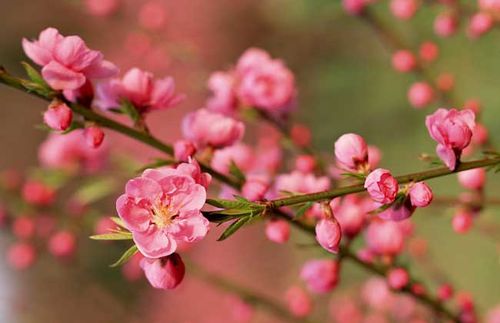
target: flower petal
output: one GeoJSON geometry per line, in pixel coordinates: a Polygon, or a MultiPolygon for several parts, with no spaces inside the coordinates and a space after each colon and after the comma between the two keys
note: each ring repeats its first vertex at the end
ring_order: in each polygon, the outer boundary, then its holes
{"type": "Polygon", "coordinates": [[[126,194],[137,199],[146,199],[149,201],[154,201],[159,198],[162,194],[162,189],[160,185],[155,181],[151,179],[142,177],[138,177],[128,181],[125,188],[126,194]]]}
{"type": "Polygon", "coordinates": [[[137,246],[140,252],[145,256],[149,258],[158,258],[162,257],[167,256],[175,252],[177,248],[177,244],[175,240],[169,237],[163,230],[159,229],[155,226],[151,226],[148,231],[142,232],[133,232],[133,239],[137,246]]]}
{"type": "Polygon", "coordinates": [[[456,156],[454,151],[450,148],[440,144],[438,144],[436,148],[436,152],[439,157],[449,169],[453,171],[455,169],[457,160],[457,156],[456,156]]]}
{"type": "Polygon", "coordinates": [[[133,199],[124,194],[119,197],[116,202],[116,207],[119,217],[124,221],[126,225],[129,230],[134,232],[139,231],[146,231],[150,226],[151,213],[149,209],[139,204],[135,203],[133,199]]]}
{"type": "Polygon", "coordinates": [[[56,61],[52,61],[44,66],[42,70],[42,75],[45,80],[53,89],[58,90],[74,90],[79,88],[85,83],[86,79],[82,73],[76,72],[72,70],[67,68],[56,61]]]}
{"type": "Polygon", "coordinates": [[[189,211],[180,214],[179,218],[175,222],[175,228],[175,232],[170,231],[177,240],[181,240],[192,243],[203,239],[206,235],[209,229],[209,221],[198,211],[189,211]]]}

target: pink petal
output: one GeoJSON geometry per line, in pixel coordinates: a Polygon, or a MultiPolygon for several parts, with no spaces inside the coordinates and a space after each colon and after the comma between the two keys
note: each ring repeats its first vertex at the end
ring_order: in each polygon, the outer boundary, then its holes
{"type": "Polygon", "coordinates": [[[80,37],[76,36],[69,36],[63,38],[57,45],[55,49],[54,55],[57,60],[62,64],[71,68],[77,71],[81,71],[89,66],[99,59],[102,58],[102,54],[100,52],[91,50],[86,46],[84,42],[80,37]]]}
{"type": "Polygon", "coordinates": [[[125,190],[128,195],[137,199],[145,199],[149,201],[154,201],[161,197],[162,193],[162,189],[160,185],[155,181],[151,179],[142,177],[140,177],[129,180],[126,185],[125,190]]]}
{"type": "Polygon", "coordinates": [[[177,240],[182,240],[186,242],[195,242],[203,239],[206,235],[209,229],[209,221],[198,211],[190,211],[188,212],[181,213],[179,217],[175,223],[175,232],[171,232],[177,240]]]}
{"type": "Polygon", "coordinates": [[[69,69],[55,61],[51,61],[49,64],[45,65],[42,71],[42,75],[45,80],[53,89],[58,90],[74,90],[79,88],[85,83],[86,79],[83,74],[69,69]]]}
{"type": "Polygon", "coordinates": [[[95,63],[91,65],[87,68],[84,71],[87,77],[94,79],[100,79],[107,78],[115,76],[119,73],[119,69],[116,65],[109,61],[104,60],[100,60],[95,63]]]}
{"type": "Polygon", "coordinates": [[[195,184],[193,179],[185,176],[171,176],[160,181],[160,185],[162,185],[164,193],[171,195],[171,199],[170,204],[174,210],[178,211],[183,210],[187,211],[194,210],[200,210],[206,202],[206,191],[204,187],[198,184],[195,184]]]}
{"type": "Polygon", "coordinates": [[[158,258],[162,257],[167,256],[175,252],[177,248],[177,244],[174,239],[171,239],[164,231],[159,229],[155,226],[151,226],[149,230],[145,232],[133,232],[133,238],[140,252],[145,256],[151,258],[158,258]]]}
{"type": "Polygon", "coordinates": [[[125,223],[128,229],[134,232],[140,231],[141,232],[146,231],[150,226],[151,211],[147,208],[140,205],[134,202],[131,198],[124,194],[119,197],[116,202],[116,206],[117,212],[120,217],[125,223]]]}
{"type": "Polygon", "coordinates": [[[453,171],[455,169],[456,165],[457,157],[452,149],[440,144],[438,144],[436,148],[436,152],[439,157],[449,169],[453,171]]]}
{"type": "Polygon", "coordinates": [[[52,53],[47,49],[42,47],[36,42],[31,42],[26,39],[22,39],[22,46],[25,53],[31,60],[37,64],[42,66],[47,64],[51,61],[52,57],[52,53]]]}

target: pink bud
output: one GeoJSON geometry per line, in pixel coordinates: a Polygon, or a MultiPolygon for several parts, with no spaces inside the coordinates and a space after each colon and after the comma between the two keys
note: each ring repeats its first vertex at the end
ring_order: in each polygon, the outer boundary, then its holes
{"type": "Polygon", "coordinates": [[[154,0],[153,1],[149,1],[143,4],[139,11],[139,24],[146,29],[155,30],[161,29],[165,25],[167,17],[165,7],[160,1],[154,0]]]}
{"type": "Polygon", "coordinates": [[[120,0],[85,0],[84,3],[87,10],[91,15],[98,16],[108,16],[114,13],[118,8],[120,4],[120,0]]]}
{"type": "Polygon", "coordinates": [[[311,292],[318,293],[325,293],[331,291],[338,284],[339,265],[336,261],[330,260],[314,260],[306,262],[302,268],[300,273],[300,277],[304,280],[308,287],[311,292]]]}
{"type": "Polygon", "coordinates": [[[281,219],[272,219],[266,223],[265,231],[266,235],[269,240],[279,244],[285,243],[289,240],[290,234],[290,227],[289,223],[285,220],[281,219]]]}
{"type": "Polygon", "coordinates": [[[321,246],[326,250],[332,253],[338,253],[341,239],[342,235],[340,226],[335,218],[326,218],[318,221],[315,228],[316,235],[316,239],[321,246]]]}
{"type": "Polygon", "coordinates": [[[476,168],[461,172],[457,174],[459,183],[465,188],[473,190],[478,190],[482,189],[485,183],[486,179],[486,172],[484,168],[476,168]]]}
{"type": "Polygon", "coordinates": [[[424,182],[418,182],[410,187],[409,193],[412,205],[418,207],[424,207],[428,206],[431,202],[433,198],[433,193],[430,187],[424,182]]]}
{"type": "Polygon", "coordinates": [[[288,306],[289,311],[295,316],[300,318],[308,316],[312,310],[312,301],[310,297],[301,287],[293,286],[287,290],[285,298],[288,306]]]}
{"type": "Polygon", "coordinates": [[[448,92],[452,90],[454,86],[455,82],[455,79],[453,75],[448,73],[441,73],[438,77],[436,81],[436,86],[440,91],[444,92],[448,92]]]}
{"type": "Polygon", "coordinates": [[[342,4],[344,9],[348,14],[353,15],[360,15],[363,11],[367,4],[367,0],[342,0],[342,4]]]}
{"type": "Polygon", "coordinates": [[[463,234],[467,233],[471,227],[473,223],[473,219],[472,215],[468,212],[463,210],[459,210],[454,216],[452,220],[452,225],[453,229],[456,233],[463,234]]]}
{"type": "Polygon", "coordinates": [[[365,232],[365,239],[368,247],[374,252],[380,255],[386,255],[390,256],[398,254],[403,250],[404,244],[404,235],[401,229],[397,223],[392,221],[372,221],[365,232]]]}
{"type": "Polygon", "coordinates": [[[23,197],[25,201],[31,204],[37,205],[44,206],[52,204],[55,198],[55,192],[53,189],[42,183],[37,181],[29,181],[24,184],[22,192],[23,197]]]}
{"type": "Polygon", "coordinates": [[[156,259],[146,258],[141,260],[140,264],[144,271],[147,279],[154,288],[163,289],[175,289],[182,281],[185,274],[185,266],[180,256],[176,252],[166,257],[156,259]]]}
{"type": "MultiPolygon", "coordinates": [[[[351,198],[345,197],[342,202],[335,214],[336,218],[340,225],[342,230],[342,234],[344,234],[351,238],[357,235],[361,230],[365,224],[366,214],[363,208],[359,205],[359,201],[355,201],[351,198]]],[[[333,201],[330,204],[332,207],[333,201]]]]}
{"type": "Polygon", "coordinates": [[[179,140],[174,143],[174,155],[176,160],[184,162],[187,162],[189,158],[193,156],[196,152],[196,148],[192,142],[185,140],[179,140]]]}
{"type": "Polygon", "coordinates": [[[352,133],[348,133],[343,135],[336,140],[335,144],[334,149],[337,162],[342,166],[350,170],[358,170],[358,168],[363,167],[368,161],[368,148],[366,143],[364,139],[360,136],[356,134],[352,133]]]}
{"type": "Polygon", "coordinates": [[[457,17],[453,15],[448,13],[444,13],[437,16],[434,22],[434,30],[437,35],[443,37],[447,37],[451,36],[457,31],[458,25],[458,21],[457,17]]]}
{"type": "Polygon", "coordinates": [[[413,283],[415,284],[412,284],[410,288],[411,288],[412,293],[416,295],[424,295],[426,291],[424,286],[422,284],[418,283],[413,283]]]}
{"type": "Polygon", "coordinates": [[[420,58],[424,61],[428,62],[432,62],[437,59],[437,58],[439,54],[439,49],[438,47],[435,43],[428,41],[421,44],[419,51],[420,58]]]}
{"type": "Polygon", "coordinates": [[[393,54],[392,58],[392,62],[393,68],[397,71],[405,73],[414,70],[417,65],[417,63],[416,59],[414,55],[411,51],[407,50],[399,50],[393,54]]]}
{"type": "Polygon", "coordinates": [[[416,208],[416,207],[411,204],[410,198],[406,197],[405,199],[397,201],[388,208],[382,212],[378,213],[378,217],[385,220],[398,221],[402,221],[412,216],[416,208]]]}
{"type": "Polygon", "coordinates": [[[439,286],[437,293],[438,298],[442,301],[450,300],[453,295],[454,291],[452,286],[448,284],[441,284],[443,285],[439,286]]]}
{"type": "Polygon", "coordinates": [[[19,217],[15,219],[12,225],[12,230],[15,236],[22,239],[28,239],[32,237],[35,233],[35,221],[31,218],[24,216],[23,217],[19,217]]]}
{"type": "Polygon", "coordinates": [[[270,186],[268,180],[262,176],[258,176],[254,175],[255,176],[247,176],[246,182],[244,184],[241,191],[243,196],[244,197],[251,201],[257,201],[263,199],[270,186]]]}
{"type": "Polygon", "coordinates": [[[409,277],[408,273],[405,269],[401,268],[395,268],[390,270],[387,274],[387,282],[390,287],[397,290],[401,289],[407,285],[409,281],[409,277]]]}
{"type": "Polygon", "coordinates": [[[393,15],[398,18],[402,20],[407,20],[413,17],[415,14],[419,6],[419,2],[416,0],[391,0],[390,5],[390,9],[393,15]]]}
{"type": "Polygon", "coordinates": [[[310,155],[298,155],[295,161],[295,169],[303,173],[309,173],[313,172],[316,166],[316,161],[314,157],[310,155]]]}
{"type": "Polygon", "coordinates": [[[434,90],[428,83],[422,82],[418,82],[413,84],[409,89],[408,94],[408,100],[412,106],[418,109],[423,108],[430,104],[434,99],[434,90]]]}
{"type": "Polygon", "coordinates": [[[71,232],[67,231],[59,231],[52,236],[49,240],[48,245],[48,249],[51,254],[57,257],[65,258],[73,255],[76,249],[76,239],[75,235],[71,232]]]}
{"type": "Polygon", "coordinates": [[[13,268],[17,270],[23,270],[28,268],[32,266],[36,259],[36,252],[34,247],[30,244],[22,242],[18,242],[8,248],[7,255],[7,261],[9,265],[13,268]]]}
{"type": "Polygon", "coordinates": [[[305,147],[311,144],[311,138],[312,137],[310,129],[306,126],[301,124],[294,124],[291,129],[291,133],[290,133],[293,143],[299,147],[305,147]]]}
{"type": "Polygon", "coordinates": [[[88,146],[92,148],[98,148],[102,144],[104,137],[104,133],[99,126],[91,126],[86,128],[85,129],[83,133],[85,140],[88,146]]]}
{"type": "Polygon", "coordinates": [[[470,311],[474,310],[475,306],[473,297],[472,296],[469,292],[461,291],[456,295],[458,305],[462,310],[466,311],[470,311]]]}
{"type": "Polygon", "coordinates": [[[470,99],[466,101],[463,106],[463,109],[469,109],[473,111],[476,115],[480,113],[481,111],[481,102],[478,100],[474,99],[470,99]]]}
{"type": "Polygon", "coordinates": [[[370,173],[366,178],[364,186],[367,190],[369,195],[375,201],[384,204],[388,204],[392,203],[395,199],[398,191],[398,182],[391,174],[387,169],[378,168],[370,173]]]}
{"type": "Polygon", "coordinates": [[[494,20],[493,20],[492,16],[486,13],[479,12],[473,15],[470,19],[468,27],[468,35],[472,38],[477,38],[491,30],[494,24],[494,20]]]}
{"type": "Polygon", "coordinates": [[[72,122],[72,112],[70,108],[65,104],[60,102],[55,101],[50,104],[48,109],[44,113],[44,121],[48,126],[54,130],[61,131],[67,130],[70,126],[72,122]]]}
{"type": "Polygon", "coordinates": [[[488,130],[483,124],[477,123],[472,132],[472,142],[477,145],[483,145],[487,143],[489,135],[488,130]]]}

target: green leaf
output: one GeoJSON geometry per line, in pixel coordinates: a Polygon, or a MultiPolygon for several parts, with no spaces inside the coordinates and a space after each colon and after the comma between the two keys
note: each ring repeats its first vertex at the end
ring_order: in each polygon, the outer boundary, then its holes
{"type": "Polygon", "coordinates": [[[126,226],[122,219],[118,217],[111,217],[110,219],[116,224],[121,227],[126,229],[126,226]]]}
{"type": "Polygon", "coordinates": [[[229,169],[229,173],[241,182],[245,182],[246,179],[244,174],[234,161],[235,160],[231,160],[230,162],[229,169]]]}
{"type": "Polygon", "coordinates": [[[205,211],[206,212],[202,212],[204,217],[208,219],[209,221],[213,223],[217,223],[221,224],[231,220],[239,218],[241,216],[238,214],[233,214],[223,213],[216,211],[209,212],[205,211]]]}
{"type": "Polygon", "coordinates": [[[130,258],[136,254],[138,250],[137,246],[134,244],[122,254],[122,255],[116,262],[109,266],[112,267],[116,267],[122,265],[127,262],[130,258]]]}
{"type": "Polygon", "coordinates": [[[259,204],[255,203],[253,203],[245,199],[237,197],[235,200],[217,199],[207,199],[206,202],[208,204],[216,207],[228,209],[240,209],[259,208],[259,207],[263,208],[263,206],[259,204]]]}
{"type": "Polygon", "coordinates": [[[47,84],[39,72],[27,62],[21,62],[22,65],[31,81],[32,81],[37,84],[48,89],[50,89],[49,85],[47,84]]]}
{"type": "Polygon", "coordinates": [[[305,213],[306,213],[309,208],[311,208],[314,203],[312,202],[308,202],[306,203],[305,203],[297,209],[296,213],[294,218],[297,219],[303,217],[305,213]]]}
{"type": "Polygon", "coordinates": [[[95,235],[90,236],[90,239],[95,240],[131,240],[133,235],[129,232],[121,231],[115,231],[117,232],[103,234],[95,235]]]}
{"type": "Polygon", "coordinates": [[[365,180],[366,176],[366,175],[358,173],[348,172],[340,174],[343,176],[350,177],[358,179],[365,180]]]}
{"type": "Polygon", "coordinates": [[[251,214],[248,216],[242,217],[230,224],[221,235],[217,240],[218,241],[222,241],[226,239],[232,235],[237,231],[244,225],[249,222],[252,218],[251,214]]]}
{"type": "Polygon", "coordinates": [[[127,100],[123,100],[120,107],[122,112],[130,117],[130,118],[134,123],[134,124],[138,122],[140,118],[140,115],[138,111],[134,105],[129,101],[127,100]]]}

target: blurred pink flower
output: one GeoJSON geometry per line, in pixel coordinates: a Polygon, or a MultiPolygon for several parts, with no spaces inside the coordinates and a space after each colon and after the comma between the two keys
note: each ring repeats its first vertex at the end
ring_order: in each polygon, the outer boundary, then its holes
{"type": "Polygon", "coordinates": [[[30,267],[35,263],[36,259],[36,250],[31,244],[23,242],[19,242],[10,246],[7,251],[7,263],[13,268],[17,270],[22,270],[26,269],[30,267]]]}
{"type": "Polygon", "coordinates": [[[236,109],[238,104],[236,94],[234,89],[235,83],[235,78],[232,72],[225,72],[219,71],[211,74],[208,83],[208,88],[212,91],[212,96],[208,99],[207,104],[207,109],[216,112],[229,116],[233,115],[236,109]]]}
{"type": "Polygon", "coordinates": [[[289,311],[295,316],[300,318],[308,316],[312,310],[312,301],[310,296],[301,288],[297,286],[291,286],[287,291],[285,297],[289,311]]]}
{"type": "Polygon", "coordinates": [[[402,252],[404,245],[404,235],[400,227],[396,222],[381,220],[373,220],[370,224],[365,232],[365,240],[369,249],[380,255],[387,255],[392,256],[402,252]]]}
{"type": "Polygon", "coordinates": [[[309,290],[315,293],[325,293],[331,291],[337,285],[339,272],[339,265],[336,261],[332,260],[328,260],[312,260],[305,263],[302,268],[300,273],[300,277],[305,281],[309,290]]]}

